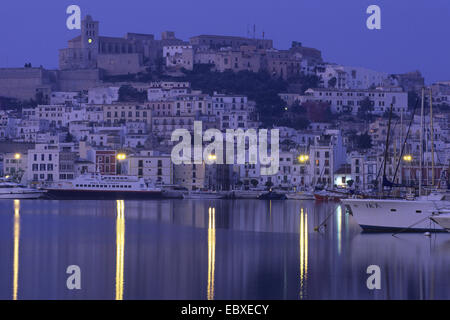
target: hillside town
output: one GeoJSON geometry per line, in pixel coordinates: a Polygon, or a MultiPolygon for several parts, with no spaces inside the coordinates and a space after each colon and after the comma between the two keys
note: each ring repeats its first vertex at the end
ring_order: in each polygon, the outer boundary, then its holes
{"type": "Polygon", "coordinates": [[[305,190],[317,187],[349,189],[365,193],[382,186],[383,172],[392,183],[417,187],[420,178],[424,185],[446,188],[449,183],[450,157],[450,80],[427,84],[419,71],[393,74],[323,61],[321,50],[304,46],[296,40],[289,49],[276,49],[266,35],[245,37],[212,35],[196,35],[187,40],[177,39],[174,32],[164,31],[159,40],[152,34],[127,33],[124,37],[102,36],[98,21],[87,15],[82,22],[80,35],[68,41],[67,47],[59,50],[59,69],[51,70],[26,63],[23,68],[0,68],[0,176],[24,184],[39,186],[58,185],[87,173],[97,173],[108,176],[134,176],[162,187],[175,186],[189,190],[247,190],[273,188],[286,191],[305,190]],[[229,129],[279,129],[279,171],[274,175],[262,175],[260,164],[173,164],[170,152],[176,143],[171,138],[174,129],[186,129],[192,133],[195,121],[200,121],[204,129],[213,128],[224,132],[229,129]],[[388,130],[391,138],[386,146],[388,130]]]}

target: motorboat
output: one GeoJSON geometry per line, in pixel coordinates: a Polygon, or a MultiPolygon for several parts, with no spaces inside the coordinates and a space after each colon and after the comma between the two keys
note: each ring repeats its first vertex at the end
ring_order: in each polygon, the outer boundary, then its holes
{"type": "Polygon", "coordinates": [[[0,182],[0,199],[37,199],[42,197],[46,192],[45,190],[30,188],[17,183],[12,182],[8,182],[0,182]]]}

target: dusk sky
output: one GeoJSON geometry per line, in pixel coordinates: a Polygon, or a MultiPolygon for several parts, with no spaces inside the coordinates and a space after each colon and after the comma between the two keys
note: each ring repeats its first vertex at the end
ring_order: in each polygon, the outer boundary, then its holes
{"type": "Polygon", "coordinates": [[[186,40],[191,36],[202,34],[211,34],[247,36],[247,29],[253,37],[253,25],[256,24],[256,36],[261,37],[264,30],[266,38],[274,39],[274,46],[279,49],[288,49],[292,40],[300,41],[303,45],[320,49],[325,61],[354,66],[360,66],[390,73],[400,73],[419,69],[425,77],[427,83],[442,80],[450,80],[450,0],[340,0],[277,0],[235,0],[219,1],[203,0],[181,1],[136,0],[118,1],[87,1],[43,0],[37,1],[13,0],[3,0],[0,9],[0,67],[22,67],[26,61],[36,66],[42,65],[47,68],[57,68],[58,50],[67,46],[67,40],[78,35],[80,30],[66,30],[66,7],[72,3],[81,6],[82,15],[91,14],[95,20],[100,20],[100,35],[122,36],[127,32],[152,33],[159,39],[162,30],[175,31],[177,37],[186,40]],[[381,7],[382,30],[368,30],[366,26],[366,7],[374,3],[381,7]]]}

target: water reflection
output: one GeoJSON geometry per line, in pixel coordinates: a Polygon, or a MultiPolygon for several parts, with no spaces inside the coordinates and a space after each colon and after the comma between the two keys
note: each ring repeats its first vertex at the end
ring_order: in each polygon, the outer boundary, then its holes
{"type": "Polygon", "coordinates": [[[215,250],[216,246],[215,223],[215,208],[209,207],[208,212],[209,217],[208,220],[208,273],[207,296],[207,300],[214,300],[214,289],[215,267],[215,250]]]}
{"type": "Polygon", "coordinates": [[[304,214],[304,208],[300,208],[300,225],[299,236],[300,258],[300,296],[299,294],[300,299],[304,299],[307,291],[308,264],[308,215],[306,209],[304,214]]]}
{"type": "Polygon", "coordinates": [[[20,200],[14,200],[14,238],[13,261],[13,290],[12,299],[17,301],[18,297],[18,288],[19,268],[19,248],[20,242],[19,244],[20,238],[20,200]]]}
{"type": "Polygon", "coordinates": [[[364,234],[349,214],[332,203],[318,203],[311,201],[206,200],[120,201],[82,201],[0,200],[0,299],[215,299],[407,299],[450,299],[450,234],[441,234],[425,237],[421,234],[400,234],[396,238],[388,234],[364,234]],[[66,267],[72,264],[79,265],[82,270],[82,290],[66,290],[66,267]],[[379,265],[382,273],[382,290],[367,290],[367,265],[379,265]],[[319,232],[311,231],[328,217],[328,226],[319,232]]]}
{"type": "Polygon", "coordinates": [[[337,238],[338,254],[341,255],[342,247],[342,211],[341,206],[337,206],[336,211],[336,220],[337,234],[337,238]]]}
{"type": "Polygon", "coordinates": [[[125,237],[125,218],[124,214],[125,208],[124,200],[117,200],[117,207],[116,230],[116,263],[115,300],[123,300],[124,278],[124,259],[125,237]]]}

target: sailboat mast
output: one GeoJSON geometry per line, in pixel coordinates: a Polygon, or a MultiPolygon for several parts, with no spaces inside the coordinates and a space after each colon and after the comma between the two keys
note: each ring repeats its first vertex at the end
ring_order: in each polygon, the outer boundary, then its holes
{"type": "MultiPolygon", "coordinates": [[[[404,131],[403,124],[403,109],[401,110],[400,119],[400,125],[401,123],[400,130],[400,143],[401,149],[402,151],[403,149],[403,145],[402,147],[404,131]]],[[[400,166],[400,174],[401,174],[400,178],[400,182],[402,185],[404,181],[403,172],[403,166],[401,156],[402,158],[402,152],[401,150],[400,156],[399,162],[400,166]]]]}
{"type": "Polygon", "coordinates": [[[432,97],[432,90],[430,86],[430,126],[431,134],[430,132],[431,138],[431,144],[432,170],[431,172],[432,176],[432,184],[434,187],[435,183],[434,166],[435,166],[434,159],[434,139],[433,120],[433,116],[432,97]]]}
{"type": "Polygon", "coordinates": [[[422,167],[423,147],[423,124],[424,104],[424,89],[422,86],[422,90],[421,109],[420,130],[420,142],[419,140],[420,146],[420,153],[419,160],[420,158],[419,171],[419,196],[421,196],[422,182],[422,167]]]}

